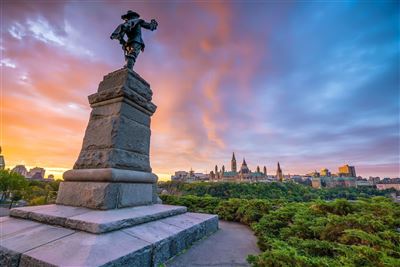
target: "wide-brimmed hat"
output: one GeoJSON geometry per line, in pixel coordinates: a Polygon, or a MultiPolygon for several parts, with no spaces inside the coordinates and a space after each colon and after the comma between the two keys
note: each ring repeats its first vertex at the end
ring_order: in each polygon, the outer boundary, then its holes
{"type": "Polygon", "coordinates": [[[131,10],[128,10],[127,13],[121,16],[121,19],[129,19],[131,17],[140,17],[140,15],[138,13],[131,10]]]}

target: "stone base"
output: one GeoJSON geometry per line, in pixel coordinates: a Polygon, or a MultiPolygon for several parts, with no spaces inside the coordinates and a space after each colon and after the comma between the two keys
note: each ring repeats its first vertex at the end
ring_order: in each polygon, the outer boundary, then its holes
{"type": "Polygon", "coordinates": [[[136,183],[157,183],[158,178],[155,174],[148,172],[144,172],[131,170],[127,170],[112,168],[101,168],[99,169],[74,169],[66,171],[63,176],[64,181],[79,181],[102,182],[113,182],[136,183]]]}
{"type": "Polygon", "coordinates": [[[10,216],[13,217],[32,220],[44,223],[61,226],[72,229],[84,231],[98,234],[117,230],[151,221],[158,220],[163,218],[185,213],[188,208],[181,206],[163,205],[159,204],[127,208],[102,211],[79,207],[75,207],[52,204],[54,205],[33,206],[29,207],[15,208],[10,211],[10,216]]]}
{"type": "MultiPolygon", "coordinates": [[[[49,225],[28,220],[5,217],[0,217],[0,229],[2,230],[0,238],[0,266],[86,266],[158,266],[185,249],[189,247],[195,242],[215,232],[218,228],[218,217],[213,215],[194,213],[185,213],[102,234],[94,234],[70,229],[63,227],[49,225]]],[[[104,213],[108,211],[97,211],[104,213]]]]}
{"type": "Polygon", "coordinates": [[[148,205],[157,203],[156,183],[120,183],[98,182],[78,182],[68,181],[60,184],[56,202],[58,204],[104,210],[138,206],[143,205],[148,205]]]}

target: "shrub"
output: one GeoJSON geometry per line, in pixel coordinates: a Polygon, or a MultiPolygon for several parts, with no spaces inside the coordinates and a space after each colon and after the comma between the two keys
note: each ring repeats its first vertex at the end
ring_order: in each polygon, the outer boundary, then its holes
{"type": "Polygon", "coordinates": [[[41,197],[36,197],[32,199],[29,201],[29,205],[35,206],[36,205],[42,205],[46,204],[45,198],[47,197],[44,196],[39,196],[41,197]]]}

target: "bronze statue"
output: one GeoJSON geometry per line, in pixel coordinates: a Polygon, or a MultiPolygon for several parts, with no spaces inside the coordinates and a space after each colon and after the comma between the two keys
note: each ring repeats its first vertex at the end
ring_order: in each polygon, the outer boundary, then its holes
{"type": "Polygon", "coordinates": [[[152,19],[150,23],[147,22],[140,18],[139,14],[131,10],[130,10],[125,14],[120,17],[124,20],[124,23],[119,25],[111,35],[110,38],[113,39],[118,39],[124,51],[125,59],[126,63],[124,67],[132,69],[141,50],[143,53],[145,46],[141,34],[141,28],[144,28],[153,31],[157,29],[158,24],[156,20],[152,19]],[[125,34],[127,36],[127,40],[124,39],[125,34]]]}

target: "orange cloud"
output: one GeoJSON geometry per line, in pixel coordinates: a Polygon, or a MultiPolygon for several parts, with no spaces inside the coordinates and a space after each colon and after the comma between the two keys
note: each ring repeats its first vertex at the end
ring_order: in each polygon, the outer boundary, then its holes
{"type": "MultiPolygon", "coordinates": [[[[156,43],[148,45],[145,52],[139,57],[138,72],[151,83],[154,93],[154,101],[159,107],[153,118],[151,155],[153,168],[156,173],[172,173],[175,169],[200,168],[215,164],[209,160],[215,157],[219,150],[226,146],[222,135],[229,126],[225,122],[228,115],[222,107],[223,103],[222,84],[227,80],[238,81],[242,84],[241,88],[246,91],[247,82],[256,62],[254,45],[248,41],[238,39],[232,26],[235,11],[229,5],[208,3],[186,5],[178,5],[166,10],[164,5],[139,5],[140,13],[155,15],[161,26],[154,36],[156,43]],[[157,43],[163,48],[162,59],[157,57],[153,49],[157,43]],[[242,63],[238,65],[233,62],[239,58],[242,63]],[[164,64],[159,64],[159,60],[164,60],[164,64]]],[[[52,38],[69,41],[65,28],[65,23],[69,23],[70,27],[74,27],[74,18],[70,18],[61,5],[39,6],[24,5],[25,9],[31,11],[18,14],[15,5],[9,5],[6,27],[15,23],[24,26],[28,18],[34,22],[37,17],[54,27],[55,37],[49,36],[48,41],[44,41],[27,30],[21,40],[6,34],[4,55],[15,63],[16,68],[1,67],[8,77],[3,84],[4,100],[3,125],[5,129],[3,139],[4,153],[9,166],[21,163],[32,165],[50,166],[54,168],[71,168],[78,154],[90,110],[88,106],[86,96],[94,92],[103,75],[112,70],[101,58],[94,59],[80,57],[80,53],[72,53],[61,43],[51,43],[52,38]]],[[[105,6],[84,6],[73,3],[67,8],[75,10],[75,16],[81,18],[80,12],[86,14],[85,8],[101,11],[105,19],[100,23],[96,17],[83,16],[92,29],[98,23],[105,24],[105,20],[113,18],[106,25],[116,23],[115,14],[128,8],[127,3],[118,3],[113,10],[105,6]]],[[[88,47],[82,42],[79,46],[89,50],[97,47],[88,47]]],[[[101,38],[100,45],[105,42],[101,38]]],[[[233,96],[240,92],[232,92],[233,96]]]]}

